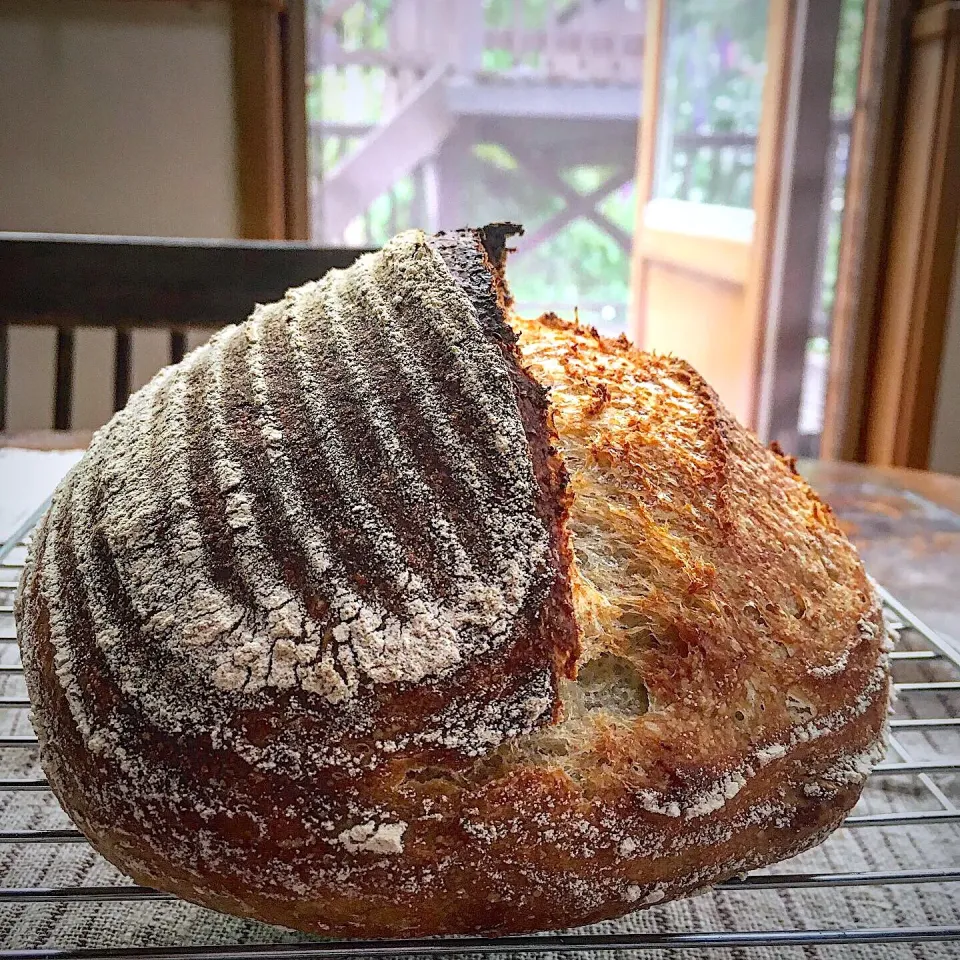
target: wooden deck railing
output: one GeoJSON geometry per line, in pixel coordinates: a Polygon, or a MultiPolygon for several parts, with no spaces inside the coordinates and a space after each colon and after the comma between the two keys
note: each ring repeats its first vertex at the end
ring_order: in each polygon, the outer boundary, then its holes
{"type": "MultiPolygon", "coordinates": [[[[672,166],[682,172],[677,182],[671,185],[672,189],[664,189],[662,195],[672,199],[740,206],[749,206],[752,193],[752,172],[755,161],[756,134],[737,131],[702,132],[685,131],[672,134],[671,150],[674,159],[672,166]],[[747,174],[749,178],[746,189],[739,198],[725,194],[721,180],[731,181],[739,173],[747,174]],[[706,185],[694,183],[694,161],[699,157],[704,160],[707,171],[706,185]]],[[[842,189],[851,122],[850,115],[838,115],[833,118],[830,138],[827,148],[829,181],[825,192],[832,200],[838,184],[842,189]]],[[[825,216],[829,215],[832,208],[828,202],[824,210],[825,216]]],[[[833,220],[839,223],[838,214],[834,211],[833,220]]],[[[826,221],[822,228],[825,232],[830,228],[826,221]]]]}
{"type": "Polygon", "coordinates": [[[458,73],[474,76],[497,75],[562,81],[640,84],[646,0],[550,0],[545,4],[532,5],[523,0],[512,0],[501,22],[494,22],[492,8],[485,8],[481,0],[394,0],[386,13],[370,0],[358,0],[350,4],[336,4],[312,26],[309,61],[313,70],[323,66],[381,68],[390,71],[408,70],[422,73],[440,63],[447,63],[458,73]]]}

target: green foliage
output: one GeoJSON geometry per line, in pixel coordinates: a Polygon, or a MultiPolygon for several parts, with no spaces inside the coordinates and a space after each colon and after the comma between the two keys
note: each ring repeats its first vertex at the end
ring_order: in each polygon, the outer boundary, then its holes
{"type": "Polygon", "coordinates": [[[625,303],[627,295],[627,278],[629,274],[629,254],[621,249],[615,241],[590,221],[576,220],[515,263],[510,270],[511,289],[518,301],[575,305],[579,303],[625,303]]]}
{"type": "Polygon", "coordinates": [[[768,0],[673,0],[668,6],[668,25],[665,63],[663,112],[675,131],[707,133],[733,132],[757,132],[765,67],[768,0]]]}
{"type": "Polygon", "coordinates": [[[518,167],[517,161],[502,145],[495,143],[479,143],[472,148],[474,156],[495,168],[506,171],[515,171],[518,167]]]}
{"type": "MultiPolygon", "coordinates": [[[[850,116],[855,106],[864,19],[864,0],[844,0],[841,10],[841,19],[831,105],[834,117],[850,116]]],[[[844,199],[844,177],[846,172],[849,141],[848,137],[844,142],[846,149],[842,154],[833,194],[829,200],[831,207],[827,230],[827,239],[822,280],[822,308],[828,316],[833,308],[837,278],[844,199]]]]}
{"type": "MultiPolygon", "coordinates": [[[[389,17],[394,0],[363,0],[347,8],[337,26],[337,32],[342,45],[347,49],[381,49],[387,47],[389,17]]],[[[315,16],[317,23],[324,4],[322,0],[308,0],[308,16],[315,16]]]]}
{"type": "Polygon", "coordinates": [[[632,235],[635,225],[637,208],[636,191],[633,182],[608,195],[599,205],[599,210],[616,225],[632,235]]]}
{"type": "Polygon", "coordinates": [[[555,10],[558,18],[562,18],[565,13],[576,4],[576,0],[527,0],[519,5],[510,0],[483,0],[485,24],[490,27],[504,28],[514,25],[519,12],[520,25],[528,29],[535,29],[545,27],[551,9],[555,10]]]}
{"type": "Polygon", "coordinates": [[[852,113],[855,103],[861,51],[861,45],[864,23],[864,0],[843,0],[834,79],[832,109],[834,116],[843,116],[852,113]]]}
{"type": "MultiPolygon", "coordinates": [[[[555,11],[556,18],[561,21],[565,13],[576,5],[576,0],[524,0],[519,5],[510,0],[484,0],[484,24],[490,28],[509,28],[515,26],[528,30],[543,29],[547,26],[551,8],[555,11]]],[[[489,48],[482,51],[482,70],[494,73],[504,72],[518,66],[517,57],[511,49],[489,48]]],[[[520,65],[533,68],[539,67],[540,56],[535,52],[528,52],[520,59],[520,65]]]]}
{"type": "Polygon", "coordinates": [[[658,134],[662,144],[655,175],[655,194],[660,197],[750,208],[752,204],[754,155],[752,143],[759,125],[765,65],[768,0],[684,0],[668,4],[668,23],[664,63],[663,89],[658,134]],[[677,138],[741,134],[741,143],[724,145],[688,145],[677,138]]]}
{"type": "Polygon", "coordinates": [[[413,210],[415,195],[414,177],[406,176],[395,183],[391,191],[380,196],[371,206],[365,219],[364,230],[364,242],[369,245],[380,246],[387,242],[396,231],[406,226],[414,219],[413,210]]]}

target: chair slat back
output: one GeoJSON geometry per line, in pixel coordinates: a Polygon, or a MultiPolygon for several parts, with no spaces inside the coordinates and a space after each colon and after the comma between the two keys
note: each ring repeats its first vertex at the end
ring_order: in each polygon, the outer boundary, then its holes
{"type": "Polygon", "coordinates": [[[363,250],[339,248],[330,249],[283,242],[204,241],[0,233],[0,429],[9,433],[48,429],[91,429],[99,426],[160,369],[205,342],[216,328],[245,319],[255,304],[276,301],[286,290],[353,262],[363,250]]]}

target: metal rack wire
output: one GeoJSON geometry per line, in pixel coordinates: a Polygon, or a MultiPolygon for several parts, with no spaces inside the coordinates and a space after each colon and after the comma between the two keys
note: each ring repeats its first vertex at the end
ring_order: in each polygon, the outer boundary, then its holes
{"type": "MultiPolygon", "coordinates": [[[[683,933],[576,933],[488,938],[474,937],[363,941],[314,941],[299,943],[164,946],[103,950],[40,948],[0,949],[0,960],[77,960],[94,957],[176,960],[257,960],[333,957],[444,956],[462,954],[574,953],[583,950],[610,952],[663,949],[687,952],[695,949],[880,944],[960,941],[959,924],[876,928],[747,930],[723,929],[683,933]]],[[[936,805],[931,809],[853,814],[843,824],[845,830],[880,830],[922,824],[960,824],[960,809],[936,778],[960,774],[960,749],[937,759],[918,759],[902,740],[904,734],[960,731],[960,717],[948,711],[944,716],[924,715],[924,704],[936,699],[942,712],[946,696],[960,697],[960,653],[881,586],[877,586],[889,622],[899,640],[891,656],[897,694],[913,715],[893,717],[890,756],[873,770],[873,778],[911,778],[936,805]],[[899,679],[903,671],[937,667],[937,678],[899,679]]],[[[807,873],[785,872],[757,873],[716,886],[721,891],[752,892],[870,886],[960,883],[960,861],[954,869],[918,867],[907,869],[807,873]]],[[[0,917],[5,905],[171,901],[171,895],[132,885],[0,888],[0,917]]],[[[47,504],[42,505],[0,548],[0,652],[16,644],[12,602],[30,534],[47,504]]],[[[83,836],[74,829],[12,829],[0,821],[0,845],[85,844],[83,836]]],[[[0,794],[49,791],[47,781],[40,776],[0,777],[0,794]]],[[[38,744],[30,735],[0,736],[0,751],[32,751],[38,744]]],[[[30,703],[24,695],[0,697],[0,710],[26,710],[30,703]]],[[[0,674],[22,675],[22,667],[8,656],[0,656],[0,674]]]]}

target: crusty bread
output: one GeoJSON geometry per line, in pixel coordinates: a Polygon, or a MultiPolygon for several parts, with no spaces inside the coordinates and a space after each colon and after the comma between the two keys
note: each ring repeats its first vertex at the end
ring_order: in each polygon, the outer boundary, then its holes
{"type": "Polygon", "coordinates": [[[321,933],[365,937],[557,928],[622,914],[794,854],[826,837],[856,801],[870,765],[881,756],[889,683],[882,616],[853,548],[787,457],[763,448],[686,363],[644,353],[552,316],[529,321],[513,317],[502,275],[508,226],[429,237],[411,231],[350,269],[297,289],[159,375],[104,428],[59,490],[34,540],[17,606],[22,652],[44,767],[61,803],[99,851],[136,880],[220,910],[321,933]]]}

